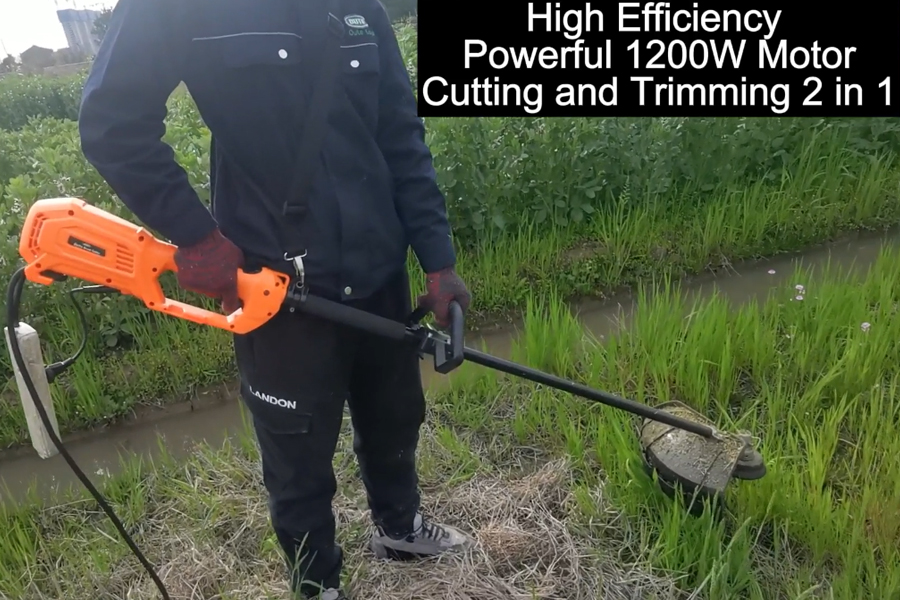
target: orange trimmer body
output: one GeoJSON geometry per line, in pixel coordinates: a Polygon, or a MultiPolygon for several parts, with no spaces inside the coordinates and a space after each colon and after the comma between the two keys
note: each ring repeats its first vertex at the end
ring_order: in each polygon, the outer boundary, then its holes
{"type": "Polygon", "coordinates": [[[158,278],[167,271],[178,272],[174,257],[177,247],[158,239],[145,229],[77,198],[41,199],[34,203],[27,214],[20,238],[19,253],[26,262],[25,277],[32,282],[49,286],[55,281],[54,274],[78,279],[112,288],[139,299],[150,309],[199,324],[212,326],[239,334],[247,333],[261,326],[279,312],[291,280],[285,275],[267,268],[255,273],[238,272],[238,293],[243,305],[230,316],[166,298],[158,278]]]}

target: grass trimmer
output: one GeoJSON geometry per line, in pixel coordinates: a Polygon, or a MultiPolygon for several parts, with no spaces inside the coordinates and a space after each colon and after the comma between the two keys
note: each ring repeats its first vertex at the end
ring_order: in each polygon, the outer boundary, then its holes
{"type": "MultiPolygon", "coordinates": [[[[8,329],[19,324],[19,306],[25,280],[44,285],[74,277],[95,284],[75,291],[95,293],[119,293],[134,296],[154,311],[239,334],[254,330],[282,310],[305,313],[384,337],[418,345],[421,356],[432,355],[436,372],[446,374],[468,361],[643,417],[639,435],[646,467],[657,473],[664,490],[720,497],[731,479],[758,479],[767,472],[761,456],[752,448],[749,436],[720,432],[711,421],[682,403],[668,403],[655,408],[581,385],[465,347],[463,314],[458,304],[453,304],[450,332],[442,332],[420,322],[425,315],[414,311],[407,323],[400,323],[308,294],[303,282],[271,269],[238,273],[238,290],[243,306],[228,316],[166,298],[158,279],[163,273],[177,270],[174,260],[175,246],[158,240],[146,230],[76,198],[38,200],[31,208],[24,223],[18,251],[28,264],[17,272],[10,284],[7,301],[8,329]]],[[[9,331],[13,358],[33,402],[55,446],[108,515],[167,599],[164,586],[105,500],[71,458],[60,441],[40,400],[13,331],[9,331]]],[[[50,380],[73,363],[76,356],[46,368],[50,380]]],[[[86,335],[87,325],[79,309],[86,335]]]]}

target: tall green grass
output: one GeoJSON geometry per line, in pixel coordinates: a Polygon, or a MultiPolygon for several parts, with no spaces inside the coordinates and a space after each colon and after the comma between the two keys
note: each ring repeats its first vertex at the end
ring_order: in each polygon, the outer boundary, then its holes
{"type": "MultiPolygon", "coordinates": [[[[574,506],[568,518],[570,534],[604,549],[615,543],[624,548],[615,559],[625,564],[647,564],[680,579],[679,587],[707,599],[838,598],[896,598],[900,592],[900,408],[900,344],[900,251],[884,251],[868,273],[854,278],[832,267],[813,279],[807,271],[798,269],[790,283],[774,291],[766,302],[731,306],[720,296],[690,303],[667,278],[642,286],[631,327],[601,343],[587,335],[553,290],[530,301],[515,359],[537,368],[654,404],[676,398],[705,413],[724,428],[752,430],[769,467],[768,476],[755,482],[734,482],[724,512],[689,516],[685,506],[665,496],[641,467],[634,420],[630,415],[467,364],[451,378],[449,388],[431,400],[432,412],[423,444],[422,471],[430,494],[449,493],[481,473],[503,473],[506,478],[554,459],[566,457],[574,506]]],[[[66,505],[43,514],[35,505],[0,514],[0,571],[5,581],[87,587],[89,568],[117,569],[128,559],[125,548],[98,533],[95,523],[66,505]],[[62,551],[73,543],[97,549],[91,556],[62,551]]],[[[230,451],[214,457],[204,452],[186,466],[166,465],[159,471],[133,469],[109,487],[129,523],[147,522],[142,529],[160,553],[167,539],[160,537],[159,506],[173,503],[205,509],[186,514],[164,513],[199,535],[219,504],[237,507],[222,490],[253,486],[245,459],[230,451]]],[[[259,528],[266,526],[264,502],[243,502],[239,510],[256,511],[259,528]]],[[[351,469],[352,455],[348,445],[337,464],[351,469]]],[[[341,478],[356,486],[351,472],[341,470],[341,478]]]]}
{"type": "MultiPolygon", "coordinates": [[[[900,344],[900,265],[898,253],[884,251],[868,274],[854,282],[834,267],[815,280],[798,270],[791,285],[774,293],[768,302],[734,308],[720,297],[689,304],[670,281],[664,281],[648,301],[649,286],[643,287],[630,330],[601,344],[585,336],[574,317],[561,310],[557,295],[530,305],[519,356],[556,374],[654,403],[680,399],[703,412],[728,429],[754,431],[770,471],[765,479],[737,484],[730,492],[728,518],[717,521],[710,512],[695,520],[657,491],[642,471],[631,416],[547,390],[485,374],[459,380],[453,401],[442,400],[444,410],[464,425],[569,456],[579,470],[583,497],[603,480],[603,491],[639,525],[641,538],[656,567],[689,574],[688,589],[703,587],[708,598],[893,598],[900,594],[900,428],[900,344]]],[[[594,509],[585,503],[584,518],[590,518],[594,509]]]]}

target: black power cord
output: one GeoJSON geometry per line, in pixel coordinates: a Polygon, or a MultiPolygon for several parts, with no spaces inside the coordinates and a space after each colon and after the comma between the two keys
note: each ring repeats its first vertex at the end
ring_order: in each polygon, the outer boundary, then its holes
{"type": "Polygon", "coordinates": [[[98,285],[75,288],[69,292],[70,298],[79,317],[83,333],[81,343],[74,355],[69,358],[45,367],[45,373],[48,383],[53,383],[56,378],[74,364],[86,348],[88,337],[87,333],[88,329],[88,323],[84,312],[78,301],[77,294],[82,293],[119,293],[113,288],[98,285]]]}
{"type": "MultiPolygon", "coordinates": [[[[120,520],[108,503],[73,459],[57,436],[43,405],[38,399],[38,393],[29,373],[19,345],[16,330],[19,323],[19,312],[25,280],[25,269],[21,268],[13,276],[8,287],[7,296],[7,326],[12,354],[29,394],[52,441],[69,466],[113,523],[123,539],[151,577],[164,600],[172,600],[159,576],[128,533],[120,520]]],[[[76,354],[68,359],[46,367],[48,379],[52,380],[74,363],[86,346],[87,336],[87,320],[75,297],[76,293],[113,293],[118,291],[104,286],[90,286],[72,290],[70,294],[79,314],[84,331],[82,343],[76,354]]]]}

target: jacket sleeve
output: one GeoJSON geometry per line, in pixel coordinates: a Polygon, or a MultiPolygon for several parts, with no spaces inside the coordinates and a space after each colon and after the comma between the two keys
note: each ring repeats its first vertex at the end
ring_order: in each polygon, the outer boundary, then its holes
{"type": "Polygon", "coordinates": [[[166,18],[167,2],[160,0],[120,0],[111,17],[109,26],[87,79],[83,93],[79,119],[81,144],[84,155],[125,204],[144,225],[158,232],[177,246],[190,246],[217,227],[214,219],[191,185],[186,172],[176,161],[173,149],[163,141],[168,98],[180,82],[178,46],[171,38],[171,22],[166,18]]]}
{"type": "Polygon", "coordinates": [[[410,79],[393,29],[384,8],[379,4],[374,16],[373,28],[379,40],[381,80],[379,94],[380,107],[377,138],[379,145],[393,176],[396,206],[411,246],[425,272],[430,273],[455,265],[456,260],[447,213],[445,198],[437,184],[432,155],[425,142],[425,128],[419,117],[410,79]]]}

